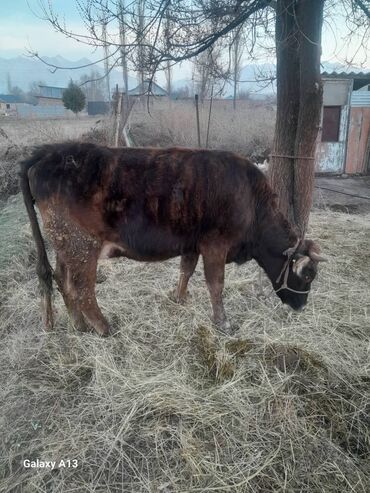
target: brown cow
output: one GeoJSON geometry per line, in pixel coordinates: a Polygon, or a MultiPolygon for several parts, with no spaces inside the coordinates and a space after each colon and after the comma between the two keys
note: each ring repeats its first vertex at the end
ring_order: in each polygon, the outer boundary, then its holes
{"type": "Polygon", "coordinates": [[[21,164],[21,186],[38,252],[37,270],[44,304],[43,314],[47,329],[53,326],[51,299],[53,274],[63,296],[68,310],[76,327],[84,331],[89,324],[101,335],[109,334],[109,325],[100,310],[95,297],[96,267],[99,258],[121,256],[142,261],[157,261],[181,256],[179,283],[174,295],[179,303],[185,299],[188,282],[196,267],[199,255],[203,256],[204,272],[212,303],[214,322],[222,329],[229,328],[222,301],[225,263],[234,262],[241,264],[254,258],[267,274],[279,298],[296,310],[304,306],[320,259],[317,246],[310,240],[300,241],[292,227],[277,208],[275,198],[262,172],[248,160],[229,152],[175,148],[168,149],[148,148],[108,148],[86,143],[63,143],[43,146],[35,150],[31,158],[21,164]],[[43,221],[44,229],[56,252],[56,268],[54,274],[50,266],[33,203],[38,206],[43,221]]]}

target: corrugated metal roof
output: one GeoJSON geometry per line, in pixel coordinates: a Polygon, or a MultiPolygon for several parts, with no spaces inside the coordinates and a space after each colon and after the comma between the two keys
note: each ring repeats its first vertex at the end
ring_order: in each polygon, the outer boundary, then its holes
{"type": "Polygon", "coordinates": [[[353,91],[351,97],[351,106],[360,107],[370,107],[370,91],[353,91]]]}
{"type": "Polygon", "coordinates": [[[20,98],[18,96],[10,95],[0,94],[0,99],[2,102],[10,104],[19,103],[21,102],[20,98]]]}
{"type": "Polygon", "coordinates": [[[342,78],[347,79],[345,78],[362,79],[366,79],[370,78],[370,72],[357,72],[351,71],[353,72],[349,72],[341,71],[343,72],[329,71],[331,72],[326,71],[321,73],[322,77],[333,77],[342,78]]]}

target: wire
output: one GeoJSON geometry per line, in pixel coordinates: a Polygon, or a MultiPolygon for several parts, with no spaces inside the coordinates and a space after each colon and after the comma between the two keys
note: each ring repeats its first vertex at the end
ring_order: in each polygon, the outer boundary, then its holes
{"type": "Polygon", "coordinates": [[[366,200],[370,200],[370,197],[366,196],[356,195],[358,194],[353,194],[346,192],[341,191],[332,189],[329,188],[316,185],[315,184],[315,188],[321,189],[337,193],[342,194],[356,198],[364,199],[366,200]]]}

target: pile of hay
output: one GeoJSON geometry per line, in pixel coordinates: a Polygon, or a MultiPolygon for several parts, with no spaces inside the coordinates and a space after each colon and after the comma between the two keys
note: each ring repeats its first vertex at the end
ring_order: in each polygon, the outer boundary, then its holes
{"type": "Polygon", "coordinates": [[[103,262],[99,268],[98,301],[114,327],[115,336],[104,340],[93,334],[78,334],[71,330],[59,293],[55,297],[57,329],[46,335],[41,328],[36,279],[32,259],[33,246],[20,199],[16,197],[0,214],[2,274],[0,360],[0,492],[192,492],[368,492],[370,477],[369,412],[370,408],[369,329],[370,216],[355,216],[323,211],[312,213],[312,236],[319,239],[324,253],[331,261],[322,267],[306,310],[298,314],[285,310],[264,281],[265,297],[257,297],[257,267],[252,263],[227,267],[225,304],[232,323],[239,328],[234,339],[217,334],[209,321],[210,304],[200,265],[190,283],[191,300],[185,307],[174,304],[167,295],[177,280],[178,260],[157,264],[142,264],[122,259],[103,262]],[[78,460],[78,467],[37,470],[23,467],[23,460],[78,460]]]}

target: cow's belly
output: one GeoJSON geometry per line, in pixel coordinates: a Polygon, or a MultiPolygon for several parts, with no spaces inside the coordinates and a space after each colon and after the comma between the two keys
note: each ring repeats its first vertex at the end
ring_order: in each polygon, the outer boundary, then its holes
{"type": "Polygon", "coordinates": [[[176,252],[162,252],[147,254],[149,253],[142,253],[129,249],[126,247],[115,242],[105,241],[102,247],[100,252],[99,259],[106,259],[118,257],[125,257],[133,260],[150,262],[161,261],[176,257],[184,253],[180,251],[176,252]]]}
{"type": "Polygon", "coordinates": [[[115,241],[104,241],[100,255],[100,258],[109,258],[123,256],[132,259],[142,261],[160,261],[196,251],[196,243],[193,236],[184,234],[182,235],[177,234],[168,227],[164,228],[154,225],[142,225],[133,223],[131,224],[125,224],[116,231],[117,236],[115,241]]]}

